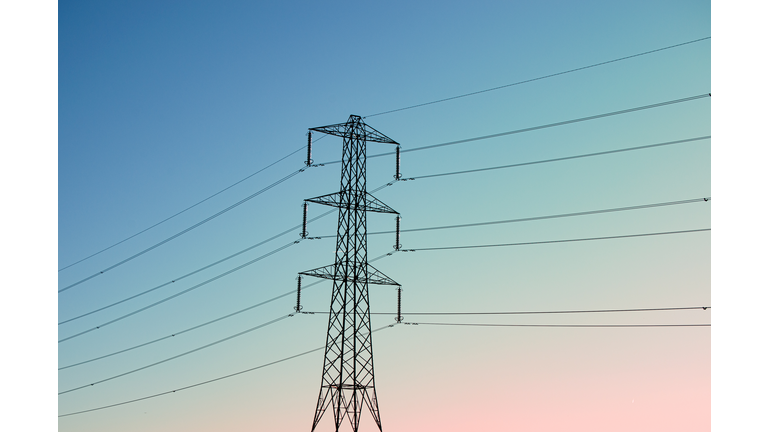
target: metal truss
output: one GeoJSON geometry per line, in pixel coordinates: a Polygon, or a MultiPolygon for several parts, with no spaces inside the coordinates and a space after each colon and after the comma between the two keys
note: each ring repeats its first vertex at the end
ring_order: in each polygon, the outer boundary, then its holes
{"type": "Polygon", "coordinates": [[[342,123],[308,129],[319,132],[344,138],[351,136],[350,133],[357,135],[355,138],[361,138],[363,141],[393,144],[397,145],[398,143],[371,127],[365,124],[360,116],[351,115],[346,123],[342,123]],[[351,121],[354,121],[355,129],[350,131],[349,126],[351,121]]]}
{"type": "Polygon", "coordinates": [[[375,388],[368,284],[400,285],[367,263],[367,212],[398,213],[366,192],[366,142],[398,144],[364,123],[359,116],[351,115],[346,123],[313,128],[309,130],[342,137],[343,143],[340,192],[312,198],[307,201],[339,208],[336,249],[334,264],[306,271],[299,274],[334,280],[332,293],[321,386],[312,427],[313,432],[327,410],[333,411],[335,427],[337,432],[346,416],[354,432],[358,431],[362,411],[365,406],[370,413],[381,432],[382,428],[375,388]]]}
{"type": "Polygon", "coordinates": [[[339,192],[316,197],[305,200],[306,201],[340,208],[347,205],[352,210],[359,210],[371,212],[399,214],[399,213],[371,195],[366,192],[360,196],[351,196],[349,200],[342,202],[342,194],[339,192]]]}
{"type": "MultiPolygon", "coordinates": [[[[367,269],[362,275],[362,279],[357,282],[362,283],[382,285],[392,285],[399,286],[401,285],[385,275],[371,265],[367,263],[367,269]]],[[[321,278],[337,281],[342,281],[340,273],[336,271],[337,268],[335,264],[326,266],[298,273],[301,275],[311,276],[321,278]]]]}

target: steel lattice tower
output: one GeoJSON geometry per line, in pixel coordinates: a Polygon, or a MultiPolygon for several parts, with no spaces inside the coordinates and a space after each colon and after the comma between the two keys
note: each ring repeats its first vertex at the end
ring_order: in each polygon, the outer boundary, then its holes
{"type": "Polygon", "coordinates": [[[334,280],[330,309],[321,386],[312,428],[313,432],[328,408],[333,410],[336,432],[346,415],[354,431],[358,431],[363,406],[368,407],[380,431],[382,428],[375,387],[371,327],[368,288],[369,284],[400,285],[368,264],[367,258],[367,212],[399,214],[366,191],[366,142],[373,142],[393,144],[397,143],[364,123],[361,116],[351,115],[346,123],[309,129],[318,132],[343,137],[343,148],[340,192],[312,198],[306,201],[339,208],[335,260],[334,264],[299,273],[305,275],[334,280]]]}

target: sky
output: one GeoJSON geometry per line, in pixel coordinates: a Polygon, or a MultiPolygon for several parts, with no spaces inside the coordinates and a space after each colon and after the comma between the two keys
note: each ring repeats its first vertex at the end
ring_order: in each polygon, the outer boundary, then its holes
{"type": "MultiPolygon", "coordinates": [[[[397,292],[391,287],[370,286],[373,318],[376,385],[384,430],[405,432],[429,430],[542,431],[702,431],[711,429],[711,333],[709,327],[567,328],[434,326],[426,323],[565,324],[709,324],[712,310],[513,316],[419,316],[416,312],[548,311],[712,306],[711,233],[704,231],[642,237],[471,249],[419,250],[440,247],[534,242],[711,229],[711,105],[709,97],[569,124],[417,151],[410,149],[551,124],[711,93],[711,39],[479,94],[395,112],[390,111],[567,71],[712,36],[710,2],[392,2],[387,4],[266,2],[59,2],[58,10],[58,269],[58,323],[167,283],[153,292],[58,326],[58,339],[101,327],[57,344],[59,368],[165,337],[295,290],[297,272],[333,263],[335,212],[308,225],[309,235],[320,239],[298,241],[303,199],[339,191],[339,164],[310,167],[205,223],[199,223],[304,167],[307,128],[345,122],[351,113],[402,145],[402,181],[377,191],[375,196],[402,214],[402,248],[417,251],[393,253],[394,234],[370,234],[367,251],[378,269],[403,285],[404,324],[393,326],[397,292]],[[455,229],[406,232],[419,228],[536,217],[698,199],[691,203],[636,210],[455,229]],[[427,178],[421,176],[582,155],[684,140],[692,140],[651,148],[488,171],[427,178]],[[209,268],[205,266],[288,230],[287,234],[209,268]],[[117,267],[112,266],[193,226],[191,230],[117,267]],[[115,322],[110,321],[193,287],[189,292],[115,322]],[[143,233],[130,237],[227,188],[221,193],[143,233]],[[205,282],[258,258],[242,269],[205,282]]],[[[167,395],[58,419],[58,431],[310,430],[321,377],[322,353],[318,351],[274,365],[167,395]]],[[[169,391],[262,365],[324,346],[331,285],[325,281],[301,293],[306,311],[173,360],[58,396],[59,416],[169,391]]],[[[60,393],[188,352],[290,314],[296,300],[293,293],[254,309],[138,349],[58,371],[60,393]]],[[[393,181],[394,155],[368,159],[368,190],[393,181]]],[[[318,165],[340,159],[341,139],[327,136],[313,145],[313,159],[318,165]]],[[[368,214],[369,233],[394,230],[392,215],[368,214]]],[[[393,151],[391,145],[370,143],[369,156],[393,151]]],[[[310,219],[329,209],[310,204],[310,219]]],[[[364,412],[361,431],[376,429],[364,412]]],[[[329,414],[317,430],[333,430],[329,414]]]]}

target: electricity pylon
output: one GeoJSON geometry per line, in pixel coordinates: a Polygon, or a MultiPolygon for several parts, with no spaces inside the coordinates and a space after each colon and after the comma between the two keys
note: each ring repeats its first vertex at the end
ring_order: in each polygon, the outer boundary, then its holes
{"type": "Polygon", "coordinates": [[[313,432],[327,409],[332,409],[337,432],[343,420],[347,416],[354,431],[358,431],[363,405],[370,411],[380,431],[382,429],[375,387],[371,327],[368,288],[369,284],[401,286],[370,265],[367,260],[367,212],[400,214],[369,194],[366,189],[366,142],[373,142],[394,144],[398,143],[365,124],[360,116],[350,115],[348,122],[309,129],[343,138],[343,148],[340,191],[306,200],[310,202],[339,208],[336,248],[334,264],[303,272],[299,274],[333,280],[333,284],[321,386],[312,428],[313,432]]]}

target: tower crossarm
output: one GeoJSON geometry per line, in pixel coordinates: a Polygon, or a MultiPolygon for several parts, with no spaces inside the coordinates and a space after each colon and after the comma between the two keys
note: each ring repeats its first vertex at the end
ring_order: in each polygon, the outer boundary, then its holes
{"type": "MultiPolygon", "coordinates": [[[[360,126],[365,135],[364,137],[365,141],[399,145],[397,142],[370,126],[366,124],[364,124],[359,116],[351,115],[350,120],[356,121],[360,126]]],[[[311,128],[309,130],[336,136],[341,137],[349,137],[349,120],[348,122],[324,126],[311,128]]]]}
{"type": "Polygon", "coordinates": [[[340,192],[338,192],[308,199],[304,201],[320,204],[327,205],[332,207],[343,208],[354,211],[360,210],[370,212],[398,214],[399,213],[370,194],[366,192],[362,199],[357,199],[357,197],[352,197],[348,203],[342,201],[340,192]],[[364,204],[361,207],[360,203],[364,204]]]}
{"type": "Polygon", "coordinates": [[[367,263],[367,278],[363,277],[355,279],[357,280],[346,279],[342,276],[334,272],[334,264],[305,271],[299,273],[300,275],[316,277],[331,280],[342,281],[346,280],[352,282],[356,282],[361,283],[366,282],[369,284],[402,286],[371,265],[367,263]]]}

